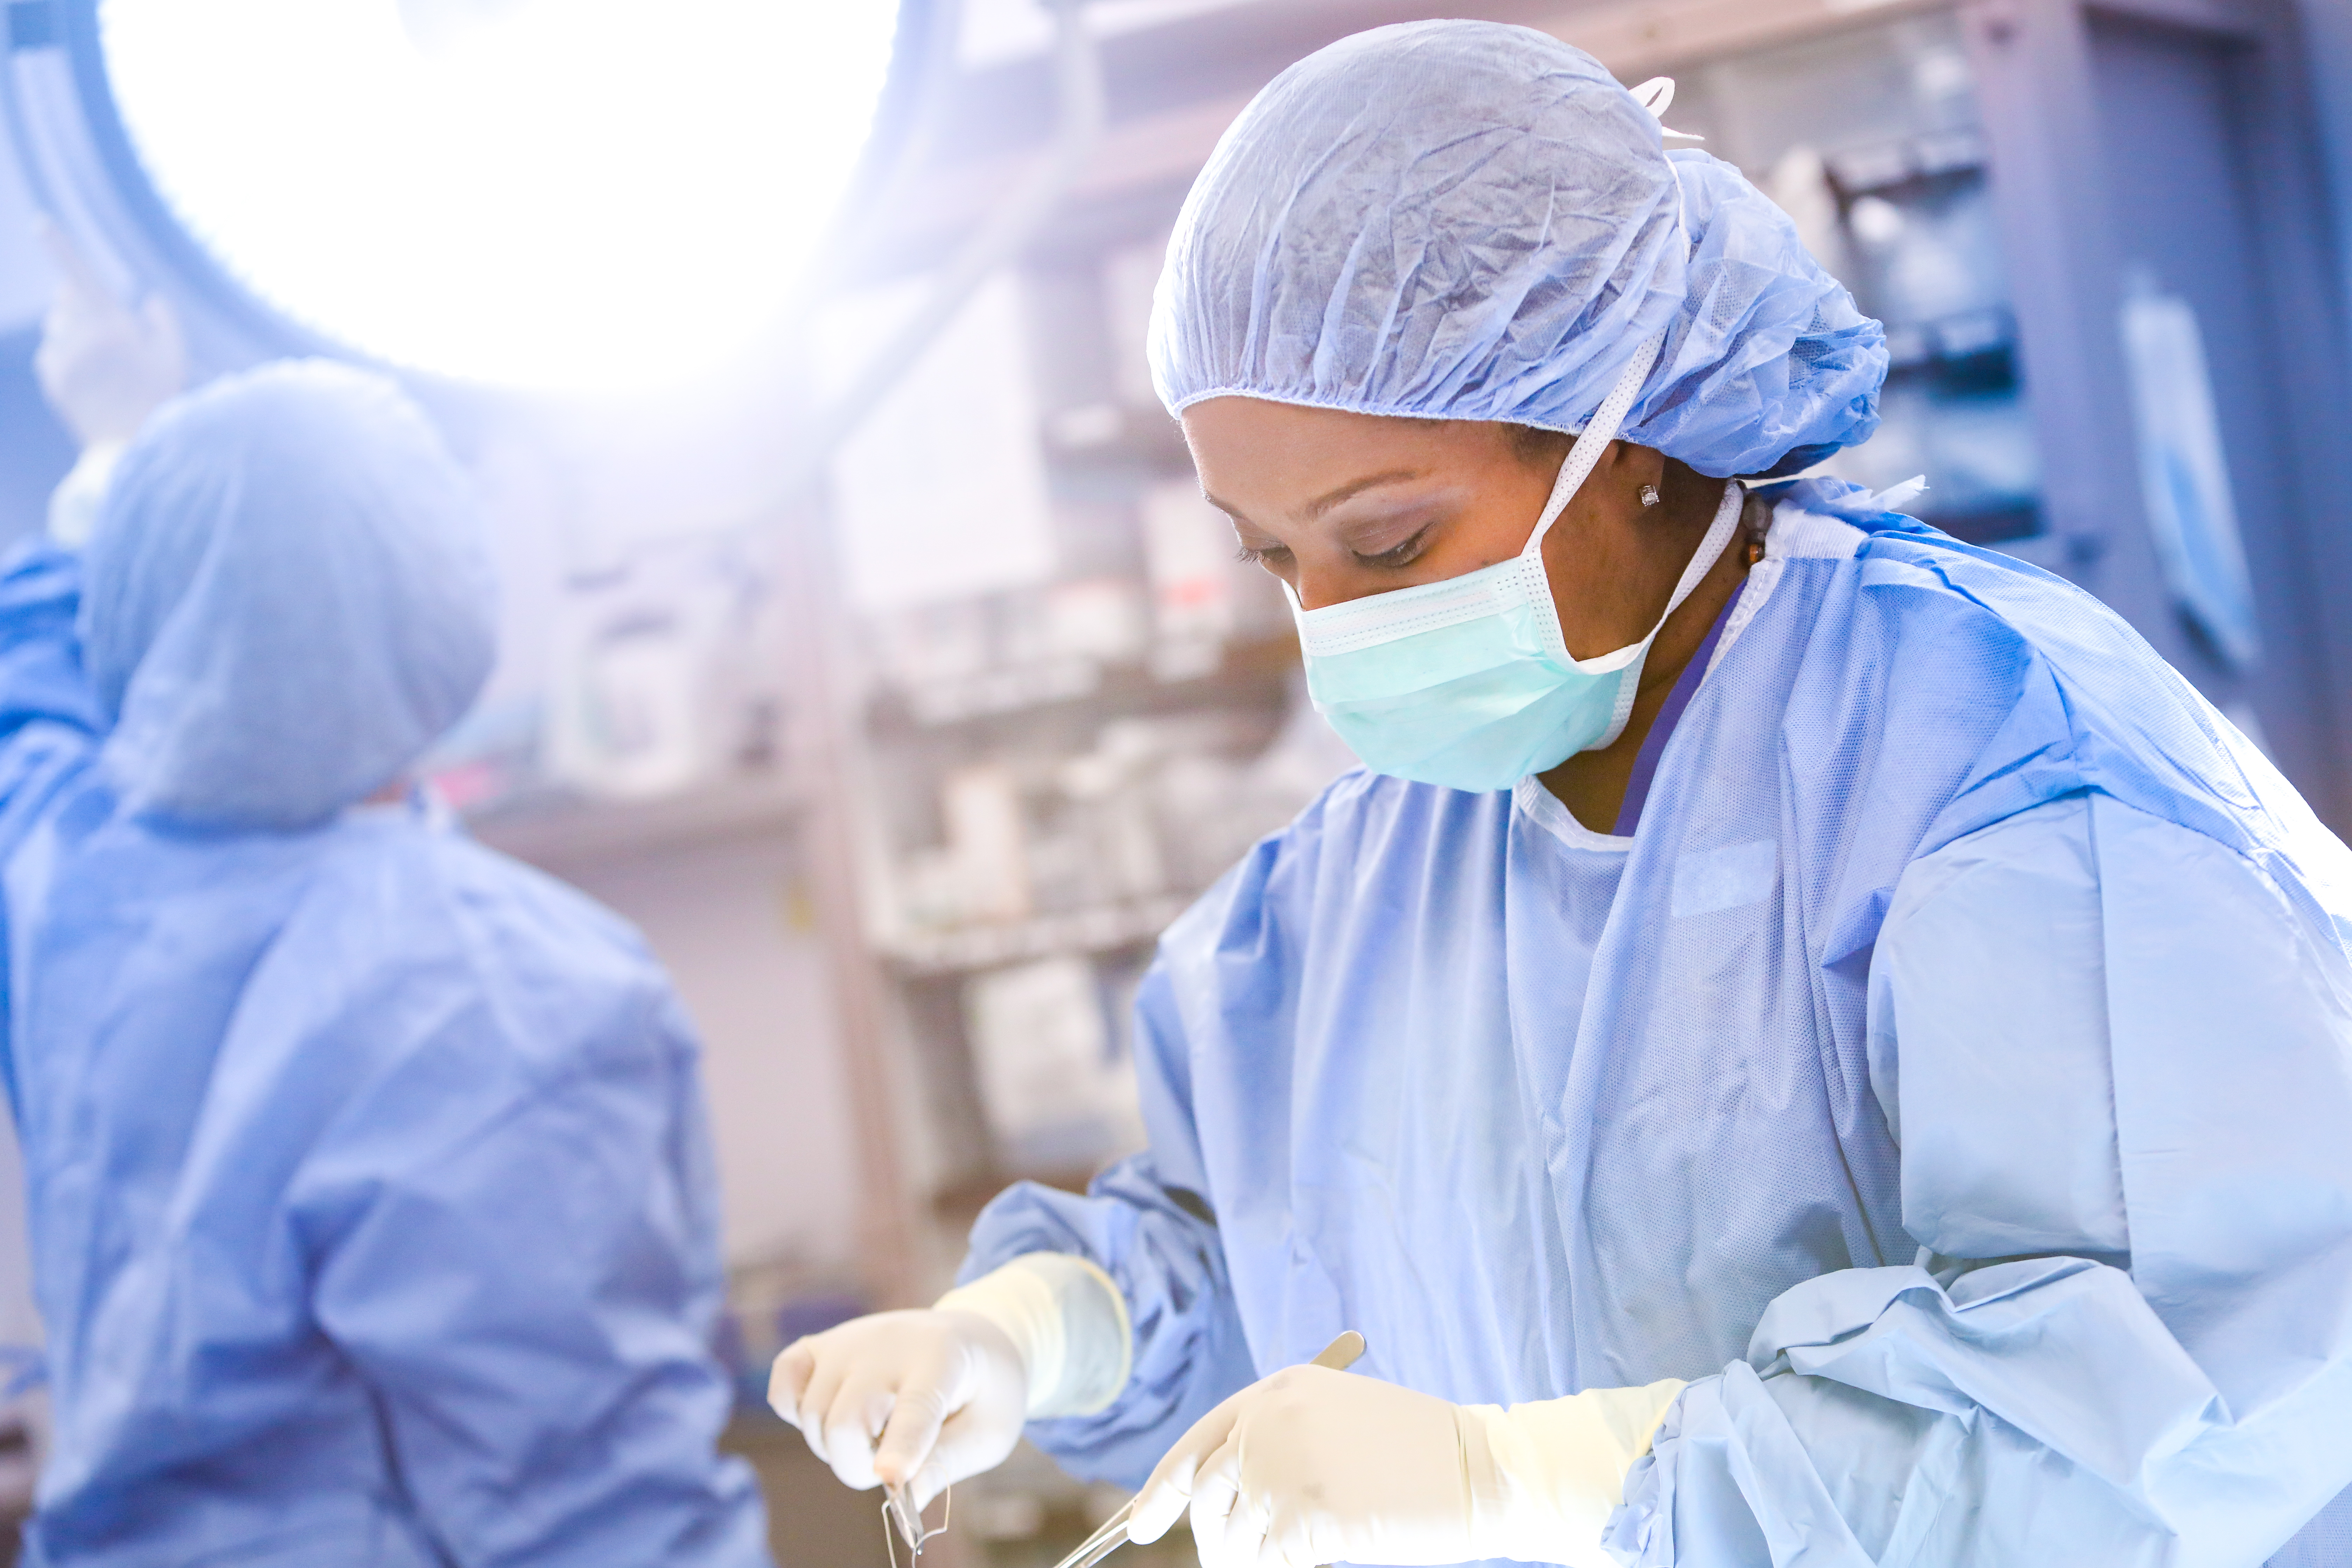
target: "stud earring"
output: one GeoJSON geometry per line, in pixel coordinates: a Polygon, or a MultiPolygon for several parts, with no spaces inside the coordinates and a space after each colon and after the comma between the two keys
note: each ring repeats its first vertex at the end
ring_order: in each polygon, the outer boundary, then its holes
{"type": "Polygon", "coordinates": [[[1661,503],[1662,497],[1654,485],[1645,483],[1641,486],[1638,492],[1641,505],[1645,508],[1655,507],[1661,503]]]}

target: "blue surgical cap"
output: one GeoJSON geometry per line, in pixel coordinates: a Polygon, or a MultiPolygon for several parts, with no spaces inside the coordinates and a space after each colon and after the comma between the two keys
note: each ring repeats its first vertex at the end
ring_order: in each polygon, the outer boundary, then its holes
{"type": "Polygon", "coordinates": [[[205,827],[292,829],[317,824],[389,783],[472,703],[490,668],[495,645],[495,596],[478,509],[467,481],[422,415],[390,382],[344,366],[314,362],[277,364],[217,382],[162,410],[121,458],[86,552],[81,627],[88,672],[103,711],[116,723],[104,752],[131,809],[205,827]]]}
{"type": "Polygon", "coordinates": [[[1182,207],[1155,300],[1149,350],[1158,392],[1171,411],[1230,394],[1377,415],[1503,421],[1571,433],[1582,429],[1643,341],[1663,331],[1664,346],[1620,434],[1716,477],[1792,470],[1870,437],[1887,363],[1883,331],[1806,252],[1790,219],[1730,165],[1699,152],[1664,152],[1657,121],[1590,56],[1534,29],[1484,22],[1436,21],[1381,27],[1337,42],[1291,67],[1258,95],[1226,132],[1182,207]]]}

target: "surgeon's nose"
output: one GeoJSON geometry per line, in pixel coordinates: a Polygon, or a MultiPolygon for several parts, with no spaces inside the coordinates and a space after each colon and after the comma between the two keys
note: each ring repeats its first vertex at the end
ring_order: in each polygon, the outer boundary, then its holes
{"type": "Polygon", "coordinates": [[[1282,575],[1294,603],[1301,610],[1311,611],[1378,595],[1402,585],[1381,576],[1336,564],[1312,567],[1302,562],[1282,575]]]}

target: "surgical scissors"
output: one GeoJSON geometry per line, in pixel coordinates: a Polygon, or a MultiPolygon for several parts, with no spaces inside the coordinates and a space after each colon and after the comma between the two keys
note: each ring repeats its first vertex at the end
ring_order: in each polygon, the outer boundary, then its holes
{"type": "MultiPolygon", "coordinates": [[[[1060,1563],[1055,1568],[1093,1568],[1128,1540],[1127,1528],[1135,1505],[1132,1499],[1060,1563]]],[[[1351,1366],[1363,1353],[1367,1344],[1361,1334],[1352,1330],[1343,1331],[1314,1358],[1311,1364],[1342,1372],[1351,1366]]]]}
{"type": "Polygon", "coordinates": [[[946,1492],[947,1503],[940,1528],[927,1531],[907,1485],[886,1487],[882,1511],[886,1523],[886,1541],[893,1568],[897,1568],[896,1545],[891,1537],[904,1542],[910,1552],[907,1568],[915,1568],[928,1542],[945,1532],[952,1513],[952,1488],[946,1492]]]}

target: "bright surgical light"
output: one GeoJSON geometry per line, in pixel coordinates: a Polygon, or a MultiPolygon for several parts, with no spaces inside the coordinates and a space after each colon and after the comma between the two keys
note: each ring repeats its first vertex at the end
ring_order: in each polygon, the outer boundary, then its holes
{"type": "Polygon", "coordinates": [[[373,356],[458,378],[554,389],[626,390],[669,384],[716,365],[782,310],[828,225],[866,141],[888,65],[897,6],[889,0],[100,0],[100,37],[117,106],[140,161],[171,211],[239,281],[292,318],[373,356]]]}

